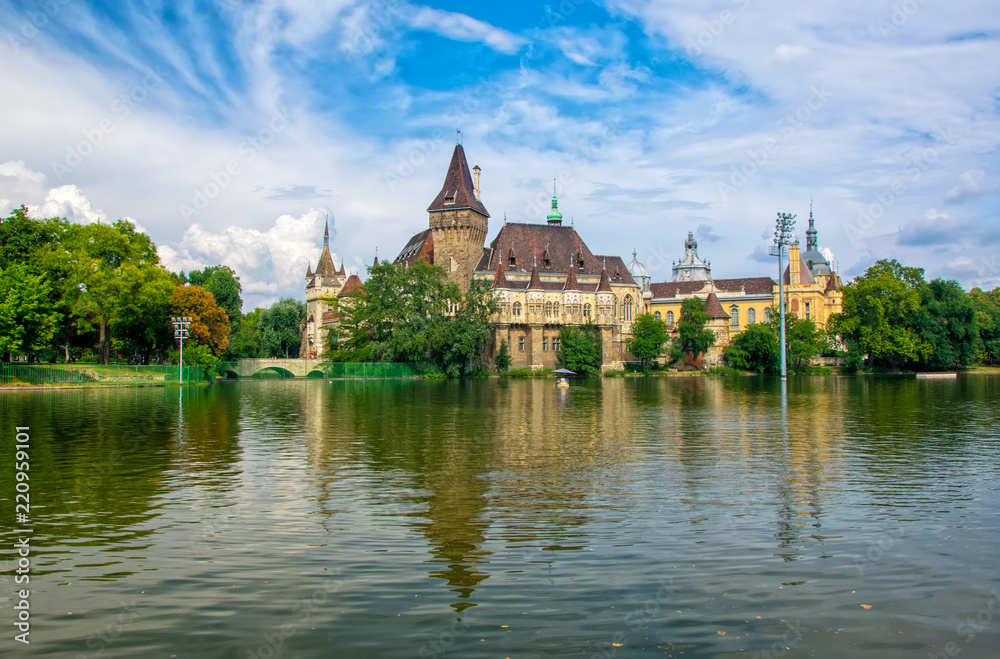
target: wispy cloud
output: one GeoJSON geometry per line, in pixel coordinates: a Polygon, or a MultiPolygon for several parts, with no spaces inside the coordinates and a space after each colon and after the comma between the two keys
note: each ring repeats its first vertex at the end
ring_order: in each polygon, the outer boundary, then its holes
{"type": "Polygon", "coordinates": [[[408,19],[410,26],[416,29],[426,30],[448,38],[463,41],[484,43],[499,52],[511,55],[521,50],[526,43],[526,39],[464,14],[435,9],[430,7],[419,7],[408,19]]]}

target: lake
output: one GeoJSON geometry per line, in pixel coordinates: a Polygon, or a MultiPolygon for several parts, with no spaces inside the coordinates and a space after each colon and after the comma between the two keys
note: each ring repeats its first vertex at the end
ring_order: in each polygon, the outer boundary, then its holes
{"type": "Polygon", "coordinates": [[[288,380],[223,382],[209,387],[9,391],[0,393],[3,570],[1,652],[44,657],[586,657],[1000,657],[1000,375],[969,374],[950,381],[883,377],[789,377],[785,405],[777,378],[691,377],[574,381],[569,389],[555,389],[551,380],[437,382],[288,380]],[[29,427],[30,524],[15,524],[15,427],[29,427]],[[15,641],[17,589],[30,588],[30,648],[15,641]],[[15,542],[30,536],[30,586],[15,586],[15,542]]]}

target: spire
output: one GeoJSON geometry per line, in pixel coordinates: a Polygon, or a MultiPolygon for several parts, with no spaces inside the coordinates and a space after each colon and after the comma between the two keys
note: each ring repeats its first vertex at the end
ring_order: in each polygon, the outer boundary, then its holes
{"type": "Polygon", "coordinates": [[[503,269],[502,264],[498,264],[493,284],[493,289],[505,289],[510,287],[504,273],[503,269]]]}
{"type": "Polygon", "coordinates": [[[325,225],[324,239],[324,243],[323,243],[325,247],[329,247],[329,223],[328,218],[325,225]]]}
{"type": "Polygon", "coordinates": [[[562,291],[578,291],[580,290],[578,282],[575,273],[575,268],[571,265],[570,265],[567,278],[565,282],[562,291]]]}
{"type": "Polygon", "coordinates": [[[610,285],[610,281],[607,272],[606,267],[602,267],[601,278],[598,286],[596,290],[598,292],[612,292],[610,285]]]}
{"type": "Polygon", "coordinates": [[[815,222],[813,212],[813,203],[811,198],[810,203],[809,227],[806,232],[807,240],[807,251],[817,251],[818,242],[817,237],[818,232],[815,227],[815,222]]]}
{"type": "Polygon", "coordinates": [[[307,270],[306,277],[307,279],[311,279],[313,275],[311,265],[307,265],[307,270]]]}
{"type": "Polygon", "coordinates": [[[538,272],[537,264],[532,268],[531,277],[527,290],[543,290],[543,289],[538,272]]]}
{"type": "Polygon", "coordinates": [[[547,217],[547,222],[551,225],[561,225],[563,216],[558,209],[558,203],[556,193],[556,178],[553,181],[553,187],[552,208],[547,217]]]}
{"type": "Polygon", "coordinates": [[[463,146],[457,143],[441,190],[427,210],[432,212],[437,211],[464,209],[472,209],[489,218],[489,214],[484,205],[477,199],[473,178],[468,165],[463,146]]]}

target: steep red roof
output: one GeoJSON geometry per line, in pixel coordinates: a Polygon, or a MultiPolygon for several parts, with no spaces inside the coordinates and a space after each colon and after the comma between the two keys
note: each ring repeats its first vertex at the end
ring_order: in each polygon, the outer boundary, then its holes
{"type": "Polygon", "coordinates": [[[338,274],[332,258],[332,256],[327,245],[324,245],[322,249],[321,254],[315,273],[327,277],[331,277],[338,274]]]}
{"type": "Polygon", "coordinates": [[[708,290],[713,283],[715,289],[722,294],[743,292],[748,295],[769,295],[773,293],[775,282],[769,277],[755,277],[751,278],[718,279],[711,281],[690,281],[653,283],[650,287],[653,299],[675,298],[681,295],[690,295],[702,290],[708,290]]]}
{"type": "Polygon", "coordinates": [[[485,273],[494,272],[501,263],[506,271],[529,272],[537,257],[539,270],[543,273],[565,273],[571,262],[578,270],[577,274],[600,275],[601,261],[592,253],[572,226],[517,223],[509,222],[502,227],[496,237],[485,251],[475,271],[485,273]],[[550,256],[548,266],[541,258],[547,250],[550,256]],[[515,257],[515,265],[510,265],[511,251],[515,257]],[[584,265],[578,264],[581,259],[584,265]]]}
{"type": "Polygon", "coordinates": [[[457,144],[442,188],[438,195],[427,209],[429,211],[437,211],[461,209],[472,209],[488,217],[489,214],[485,207],[475,196],[473,181],[462,144],[457,144]]]}
{"type": "Polygon", "coordinates": [[[346,281],[340,292],[338,293],[338,297],[343,297],[357,293],[363,292],[363,284],[360,278],[356,274],[352,274],[346,281]]]}
{"type": "Polygon", "coordinates": [[[527,288],[529,290],[544,290],[539,275],[537,266],[533,266],[531,273],[531,278],[527,288]]]}
{"type": "Polygon", "coordinates": [[[601,273],[601,277],[600,281],[596,290],[599,292],[612,292],[608,275],[606,270],[602,269],[601,273]]]}
{"type": "Polygon", "coordinates": [[[499,288],[504,289],[510,288],[508,282],[504,274],[502,267],[498,266],[496,272],[493,284],[493,288],[495,289],[499,288]]]}
{"type": "Polygon", "coordinates": [[[708,295],[705,301],[706,307],[706,311],[712,318],[719,319],[730,319],[730,315],[724,311],[718,297],[714,292],[708,295]]]}
{"type": "Polygon", "coordinates": [[[422,258],[428,263],[434,265],[434,247],[433,234],[431,229],[427,229],[415,235],[414,234],[392,263],[397,264],[401,264],[407,267],[412,266],[416,260],[422,258]]]}
{"type": "Polygon", "coordinates": [[[575,268],[571,267],[570,266],[569,271],[562,290],[567,291],[579,291],[580,289],[575,273],[575,268]]]}

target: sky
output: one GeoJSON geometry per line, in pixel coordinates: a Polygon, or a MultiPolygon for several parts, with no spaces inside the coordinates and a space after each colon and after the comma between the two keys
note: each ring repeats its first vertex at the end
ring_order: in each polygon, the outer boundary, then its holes
{"type": "Polygon", "coordinates": [[[37,217],[62,216],[79,223],[128,218],[153,239],[165,266],[176,272],[225,263],[241,276],[245,310],[288,296],[304,300],[304,271],[318,260],[326,220],[336,261],[363,275],[375,256],[393,259],[412,234],[427,227],[427,207],[440,190],[455,143],[461,139],[470,164],[482,167],[482,201],[491,213],[489,242],[505,221],[544,222],[556,178],[560,210],[596,253],[637,256],[657,281],[668,281],[690,231],[716,277],[778,276],[776,259],[767,256],[778,211],[797,214],[796,234],[804,242],[811,202],[820,241],[846,282],[883,257],[925,269],[927,278],[957,279],[967,288],[1000,286],[1000,12],[993,1],[881,0],[702,0],[625,0],[485,3],[327,0],[205,0],[90,2],[79,0],[9,0],[0,6],[0,84],[9,92],[0,109],[0,215],[23,204],[37,217]]]}

